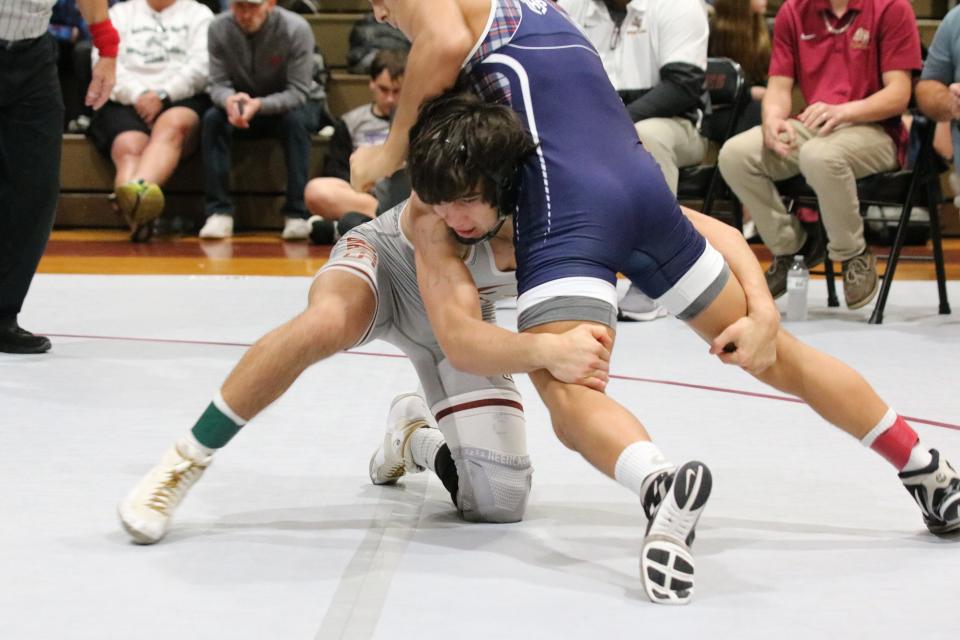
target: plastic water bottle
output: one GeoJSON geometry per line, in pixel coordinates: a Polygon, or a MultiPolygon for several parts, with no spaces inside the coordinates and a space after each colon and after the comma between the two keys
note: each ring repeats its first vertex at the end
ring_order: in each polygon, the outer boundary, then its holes
{"type": "Polygon", "coordinates": [[[802,255],[796,255],[787,275],[787,293],[788,297],[786,317],[787,321],[801,321],[807,319],[807,297],[809,277],[809,271],[806,266],[802,255]]]}

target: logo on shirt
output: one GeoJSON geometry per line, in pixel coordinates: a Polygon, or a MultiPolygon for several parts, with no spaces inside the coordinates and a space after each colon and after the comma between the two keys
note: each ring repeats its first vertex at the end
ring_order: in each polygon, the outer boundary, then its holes
{"type": "Polygon", "coordinates": [[[630,36],[635,35],[644,31],[644,16],[642,13],[638,15],[634,15],[626,27],[625,35],[630,36]]]}
{"type": "Polygon", "coordinates": [[[540,15],[545,15],[547,11],[548,7],[546,0],[521,0],[529,9],[540,15]]]}
{"type": "Polygon", "coordinates": [[[868,48],[870,39],[870,31],[860,26],[853,35],[851,41],[851,48],[858,49],[864,49],[868,48]]]}

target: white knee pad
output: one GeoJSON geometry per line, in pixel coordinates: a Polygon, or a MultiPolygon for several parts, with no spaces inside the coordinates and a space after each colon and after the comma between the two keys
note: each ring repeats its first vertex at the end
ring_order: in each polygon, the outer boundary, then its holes
{"type": "Polygon", "coordinates": [[[526,447],[525,422],[519,394],[512,389],[492,388],[459,395],[444,400],[434,406],[433,410],[457,468],[459,480],[457,506],[467,521],[502,523],[522,520],[531,486],[532,469],[526,447]]]}

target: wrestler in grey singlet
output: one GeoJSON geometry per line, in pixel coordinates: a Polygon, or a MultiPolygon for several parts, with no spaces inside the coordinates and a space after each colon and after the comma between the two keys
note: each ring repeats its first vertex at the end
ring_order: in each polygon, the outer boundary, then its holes
{"type": "MultiPolygon", "coordinates": [[[[531,466],[526,447],[524,420],[520,396],[510,376],[478,376],[455,370],[445,357],[432,331],[417,283],[413,246],[399,228],[405,206],[404,202],[374,220],[352,230],[337,243],[328,262],[320,271],[339,270],[354,274],[368,284],[376,299],[377,310],[372,324],[357,344],[361,345],[379,338],[397,346],[410,358],[418,374],[426,400],[449,447],[460,478],[456,502],[465,519],[500,522],[521,520],[530,487],[531,466]]],[[[516,274],[497,270],[492,247],[487,241],[470,246],[464,261],[478,287],[484,321],[495,322],[495,300],[516,296],[516,274]]]]}

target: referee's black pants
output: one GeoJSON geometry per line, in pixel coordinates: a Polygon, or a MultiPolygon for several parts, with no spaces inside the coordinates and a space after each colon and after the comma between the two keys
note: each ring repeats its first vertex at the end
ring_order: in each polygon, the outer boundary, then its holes
{"type": "Polygon", "coordinates": [[[19,313],[53,226],[59,192],[59,178],[64,107],[57,72],[57,50],[54,38],[46,35],[31,41],[19,42],[9,49],[0,47],[0,326],[14,320],[19,313]]]}

